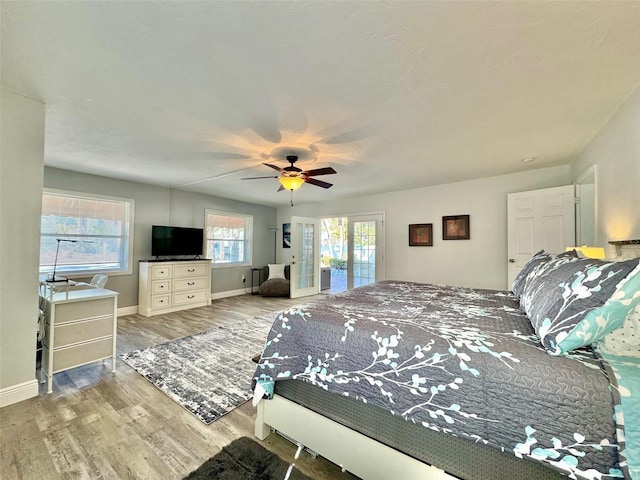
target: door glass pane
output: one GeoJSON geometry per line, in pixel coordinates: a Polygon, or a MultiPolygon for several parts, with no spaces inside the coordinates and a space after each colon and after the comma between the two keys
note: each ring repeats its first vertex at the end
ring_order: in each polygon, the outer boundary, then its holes
{"type": "Polygon", "coordinates": [[[297,260],[298,271],[296,288],[301,289],[314,287],[314,272],[315,262],[314,239],[314,234],[315,224],[299,223],[297,230],[297,247],[298,245],[297,260]]]}
{"type": "Polygon", "coordinates": [[[370,221],[355,221],[353,225],[354,229],[353,260],[353,283],[354,287],[366,285],[375,281],[375,275],[376,267],[375,263],[376,235],[376,223],[374,219],[370,221]]]}
{"type": "Polygon", "coordinates": [[[335,217],[333,218],[326,218],[321,220],[321,238],[320,242],[321,256],[321,291],[332,294],[341,292],[347,289],[348,234],[348,217],[335,217]]]}

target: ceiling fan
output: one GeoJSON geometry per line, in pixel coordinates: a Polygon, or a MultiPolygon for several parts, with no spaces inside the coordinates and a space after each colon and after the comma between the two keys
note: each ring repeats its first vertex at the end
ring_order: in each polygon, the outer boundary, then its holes
{"type": "Polygon", "coordinates": [[[242,178],[242,180],[247,180],[271,178],[277,178],[281,185],[278,191],[287,189],[292,191],[298,189],[302,184],[307,183],[327,189],[331,187],[332,184],[311,177],[338,173],[331,167],[326,167],[304,171],[294,165],[299,159],[298,155],[288,155],[284,158],[290,163],[290,166],[282,168],[272,164],[266,163],[262,164],[280,172],[280,176],[272,176],[250,177],[242,178]]]}

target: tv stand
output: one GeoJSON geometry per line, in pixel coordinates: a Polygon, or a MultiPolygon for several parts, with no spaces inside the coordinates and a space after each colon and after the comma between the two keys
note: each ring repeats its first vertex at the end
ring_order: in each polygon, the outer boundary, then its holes
{"type": "Polygon", "coordinates": [[[209,305],[211,294],[211,274],[210,259],[200,260],[160,260],[140,261],[139,266],[139,290],[138,313],[146,317],[209,305]]]}
{"type": "Polygon", "coordinates": [[[199,257],[201,256],[196,256],[193,258],[161,258],[158,256],[151,260],[140,260],[140,262],[188,262],[197,261],[204,260],[199,257]]]}

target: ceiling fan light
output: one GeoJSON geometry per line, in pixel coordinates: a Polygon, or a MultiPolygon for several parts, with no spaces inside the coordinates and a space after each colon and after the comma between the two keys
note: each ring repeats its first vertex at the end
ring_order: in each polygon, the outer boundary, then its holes
{"type": "Polygon", "coordinates": [[[284,188],[290,190],[297,190],[304,182],[304,178],[297,176],[284,176],[279,178],[279,181],[284,188]]]}

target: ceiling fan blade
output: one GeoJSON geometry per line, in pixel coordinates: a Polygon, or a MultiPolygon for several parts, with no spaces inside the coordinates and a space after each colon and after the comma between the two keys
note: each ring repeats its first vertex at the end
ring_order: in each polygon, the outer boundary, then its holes
{"type": "Polygon", "coordinates": [[[261,179],[274,178],[279,178],[279,176],[262,176],[258,177],[249,177],[241,178],[241,180],[261,179]]]}
{"type": "Polygon", "coordinates": [[[263,163],[263,165],[267,166],[280,172],[284,171],[283,170],[283,169],[275,165],[267,163],[263,163]]]}
{"type": "Polygon", "coordinates": [[[305,182],[313,185],[321,187],[326,189],[331,187],[333,184],[315,179],[313,178],[309,178],[305,177],[305,182]]]}
{"type": "Polygon", "coordinates": [[[303,172],[302,173],[303,175],[310,176],[315,176],[332,174],[336,174],[337,172],[331,167],[325,167],[323,168],[315,169],[303,172]]]}
{"type": "Polygon", "coordinates": [[[283,191],[281,190],[285,190],[284,186],[281,185],[277,191],[278,192],[283,191]]]}

